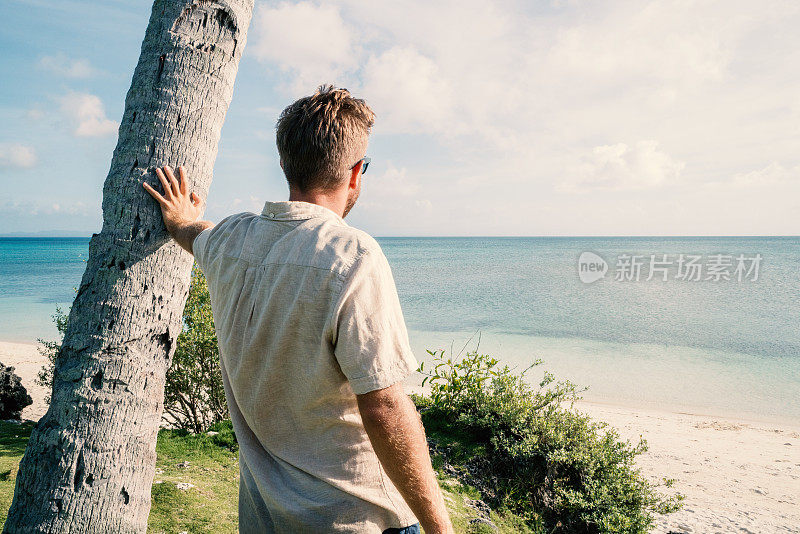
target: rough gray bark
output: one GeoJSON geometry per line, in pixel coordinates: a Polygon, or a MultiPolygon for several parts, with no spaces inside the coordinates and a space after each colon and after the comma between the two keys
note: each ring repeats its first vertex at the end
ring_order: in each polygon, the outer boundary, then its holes
{"type": "Polygon", "coordinates": [[[156,0],[127,97],[117,145],[103,191],[103,229],[91,238],[88,264],[69,316],[68,327],[55,366],[52,400],[48,412],[36,425],[19,468],[14,497],[3,532],[80,533],[146,532],[150,504],[150,494],[155,465],[155,445],[163,404],[164,378],[174,352],[193,258],[171,241],[163,226],[158,206],[141,187],[144,179],[155,185],[154,168],[164,165],[186,165],[193,190],[205,199],[210,182],[223,120],[228,107],[253,8],[253,0],[156,0]]]}

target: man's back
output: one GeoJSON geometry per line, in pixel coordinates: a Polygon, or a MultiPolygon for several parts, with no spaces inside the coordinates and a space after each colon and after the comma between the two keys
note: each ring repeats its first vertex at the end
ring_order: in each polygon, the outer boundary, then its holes
{"type": "Polygon", "coordinates": [[[410,525],[417,520],[383,470],[363,426],[355,395],[386,387],[401,380],[416,368],[388,263],[374,238],[347,225],[334,211],[305,201],[267,203],[262,214],[237,214],[200,233],[193,243],[194,255],[208,280],[218,338],[226,393],[240,447],[240,528],[242,532],[376,532],[410,525]]]}
{"type": "Polygon", "coordinates": [[[432,465],[422,422],[401,381],[418,366],[412,354],[389,265],[375,240],[343,222],[361,193],[362,178],[372,159],[365,154],[375,115],[363,99],[354,98],[347,90],[325,84],[312,95],[298,99],[282,111],[276,126],[276,144],[289,191],[289,202],[267,203],[261,215],[246,213],[231,216],[216,226],[200,219],[203,201],[190,189],[185,169],[179,166],[177,179],[169,167],[156,170],[164,194],[145,182],[143,186],[160,205],[166,229],[181,247],[193,254],[208,280],[221,357],[221,370],[231,416],[240,446],[240,532],[255,532],[417,532],[420,525],[431,534],[452,534],[453,529],[432,465]]]}

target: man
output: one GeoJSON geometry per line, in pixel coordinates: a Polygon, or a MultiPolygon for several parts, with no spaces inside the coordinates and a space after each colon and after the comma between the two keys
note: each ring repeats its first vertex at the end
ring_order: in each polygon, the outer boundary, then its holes
{"type": "Polygon", "coordinates": [[[411,401],[403,390],[403,379],[418,366],[412,353],[390,268],[376,240],[343,222],[359,196],[362,176],[370,160],[364,155],[375,115],[363,100],[353,98],[347,90],[323,86],[314,95],[298,100],[283,111],[277,123],[277,146],[289,189],[289,202],[267,202],[261,214],[243,213],[230,216],[216,225],[198,220],[204,206],[196,194],[190,193],[185,170],[179,166],[177,178],[168,166],[156,171],[164,190],[163,196],[145,183],[146,190],[159,202],[166,228],[181,247],[194,254],[208,281],[220,351],[222,376],[231,416],[240,447],[239,531],[291,533],[418,533],[420,523],[428,534],[453,532],[432,467],[422,424],[411,401]]]}

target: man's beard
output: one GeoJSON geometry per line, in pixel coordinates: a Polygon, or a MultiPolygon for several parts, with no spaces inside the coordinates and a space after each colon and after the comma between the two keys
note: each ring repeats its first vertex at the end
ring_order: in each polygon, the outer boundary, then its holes
{"type": "Polygon", "coordinates": [[[360,186],[359,189],[352,192],[348,197],[346,205],[342,217],[346,217],[355,204],[359,196],[360,192],[360,186]]]}

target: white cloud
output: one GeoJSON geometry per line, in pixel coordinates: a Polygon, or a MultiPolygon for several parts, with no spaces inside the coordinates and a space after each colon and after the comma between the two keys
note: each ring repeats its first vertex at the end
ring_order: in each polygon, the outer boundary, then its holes
{"type": "Polygon", "coordinates": [[[456,127],[453,123],[454,118],[451,106],[451,89],[434,61],[411,48],[396,47],[369,59],[364,71],[362,91],[364,95],[369,95],[369,102],[379,118],[376,129],[380,131],[398,132],[443,131],[442,126],[447,125],[444,131],[451,131],[456,127]]]}
{"type": "Polygon", "coordinates": [[[609,145],[597,146],[585,157],[583,162],[570,172],[561,185],[565,191],[579,192],[595,190],[604,190],[643,189],[657,187],[678,178],[684,166],[682,162],[674,161],[669,155],[659,150],[657,141],[647,140],[638,142],[632,147],[624,143],[609,145]]]}
{"type": "Polygon", "coordinates": [[[292,76],[291,90],[307,90],[323,83],[333,82],[354,65],[355,59],[350,35],[354,28],[345,25],[338,8],[330,5],[318,6],[308,2],[292,3],[284,2],[275,7],[258,6],[254,17],[251,42],[248,46],[248,52],[253,53],[258,59],[275,65],[292,76]]]}
{"type": "Polygon", "coordinates": [[[0,143],[0,170],[14,168],[30,168],[36,165],[37,159],[34,148],[30,146],[14,143],[0,143]]]}
{"type": "Polygon", "coordinates": [[[433,207],[432,202],[428,199],[420,199],[415,201],[415,206],[423,211],[427,214],[431,213],[433,211],[433,207]]]}
{"type": "Polygon", "coordinates": [[[535,8],[510,0],[472,0],[436,2],[413,0],[399,4],[383,0],[366,3],[354,0],[341,0],[320,6],[307,2],[258,9],[252,47],[257,58],[280,69],[290,94],[307,93],[317,85],[334,79],[365,97],[378,112],[377,131],[389,133],[435,133],[447,137],[448,142],[461,135],[469,144],[481,139],[501,150],[528,151],[532,140],[544,130],[562,129],[564,118],[583,112],[585,118],[564,135],[574,138],[585,124],[595,131],[604,123],[590,124],[602,101],[615,103],[606,110],[624,124],[637,118],[633,98],[657,107],[675,102],[688,90],[724,79],[738,38],[745,31],[743,17],[720,18],[718,4],[701,7],[679,2],[611,2],[603,6],[577,5],[535,8]],[[629,107],[621,110],[619,102],[627,102],[629,107]],[[349,35],[358,34],[357,45],[349,35]]]}
{"type": "Polygon", "coordinates": [[[392,234],[386,230],[401,221],[406,229],[404,233],[418,231],[430,222],[430,217],[434,213],[433,202],[427,197],[431,192],[423,187],[420,179],[404,167],[397,167],[390,161],[382,174],[372,174],[372,166],[362,181],[363,189],[352,215],[349,216],[355,226],[369,229],[379,235],[392,234]],[[408,230],[413,226],[417,230],[408,230]]]}
{"type": "Polygon", "coordinates": [[[421,189],[419,182],[409,177],[406,167],[397,168],[393,163],[389,162],[387,169],[382,175],[371,177],[365,175],[366,183],[371,187],[376,185],[376,195],[382,196],[391,201],[401,197],[408,197],[413,196],[419,193],[421,189]]]}
{"type": "Polygon", "coordinates": [[[277,119],[283,109],[276,106],[262,106],[255,109],[257,113],[263,114],[271,119],[277,119]]]}
{"type": "Polygon", "coordinates": [[[243,212],[260,213],[264,205],[264,200],[254,195],[250,195],[246,198],[235,197],[235,198],[220,199],[212,195],[208,203],[205,216],[215,220],[219,220],[233,213],[243,212]]]}
{"type": "MultiPolygon", "coordinates": [[[[758,9],[744,0],[710,0],[706,2],[611,0],[607,2],[523,2],[519,0],[409,0],[401,3],[384,0],[333,0],[324,3],[284,2],[260,8],[250,48],[274,76],[282,105],[330,80],[366,99],[378,113],[372,152],[377,161],[391,159],[425,185],[418,194],[437,207],[429,219],[432,233],[459,233],[472,221],[460,206],[479,197],[483,210],[503,211],[513,203],[516,215],[496,224],[497,232],[559,232],[629,234],[634,231],[610,203],[636,196],[643,210],[658,214],[648,232],[677,231],[672,206],[688,206],[687,192],[714,207],[687,213],[681,224],[687,233],[703,233],[712,218],[738,228],[756,227],[756,213],[749,222],[729,216],[749,198],[711,198],[710,189],[695,186],[715,183],[752,187],[767,183],[795,184],[800,84],[795,74],[800,68],[800,4],[768,0],[758,9]],[[583,221],[575,192],[610,191],[596,209],[605,214],[601,228],[581,229],[562,221],[583,221]],[[541,205],[548,205],[558,217],[535,219],[541,205]],[[784,162],[782,167],[763,168],[769,161],[784,162]]],[[[764,187],[758,205],[783,229],[792,197],[764,187]]],[[[360,203],[386,204],[379,196],[379,185],[367,187],[360,203]]],[[[709,232],[726,233],[717,225],[709,232]]]]}
{"type": "Polygon", "coordinates": [[[102,101],[95,95],[84,93],[70,93],[60,99],[61,103],[61,111],[72,125],[74,135],[81,137],[90,137],[110,135],[117,132],[118,123],[107,118],[102,101]]]}
{"type": "Polygon", "coordinates": [[[54,55],[41,57],[39,61],[40,67],[57,75],[72,78],[86,78],[94,75],[96,71],[90,64],[88,60],[83,58],[73,59],[68,57],[63,52],[59,52],[54,55]]]}
{"type": "Polygon", "coordinates": [[[795,183],[800,183],[800,165],[788,168],[777,162],[772,162],[764,168],[746,173],[740,173],[734,176],[732,183],[733,185],[745,187],[752,186],[775,185],[794,182],[795,183]]]}
{"type": "Polygon", "coordinates": [[[386,171],[379,175],[365,175],[362,182],[362,193],[358,202],[359,207],[368,211],[395,212],[401,212],[415,205],[423,189],[419,181],[410,176],[406,168],[399,168],[389,161],[386,171]]]}
{"type": "Polygon", "coordinates": [[[626,2],[611,2],[606,10],[598,10],[597,17],[587,16],[558,30],[555,42],[549,54],[551,61],[566,73],[585,78],[592,78],[604,84],[615,83],[619,85],[652,81],[674,85],[693,84],[709,80],[718,80],[723,76],[731,58],[733,40],[729,39],[738,30],[739,20],[735,15],[729,18],[721,17],[719,9],[709,8],[714,2],[708,2],[706,9],[691,2],[643,2],[637,5],[626,2]]]}

